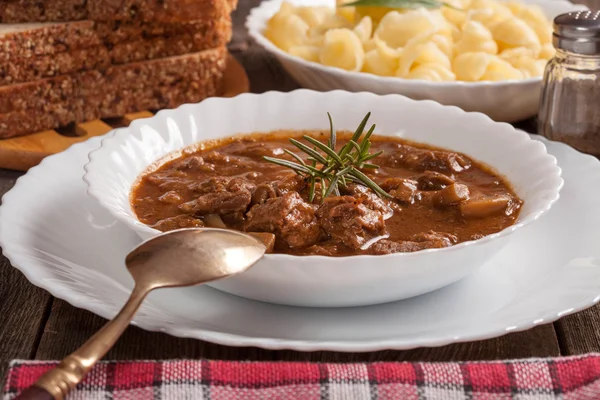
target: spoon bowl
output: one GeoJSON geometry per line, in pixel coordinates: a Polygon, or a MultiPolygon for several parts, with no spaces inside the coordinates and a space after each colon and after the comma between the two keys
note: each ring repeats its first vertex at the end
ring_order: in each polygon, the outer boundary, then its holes
{"type": "Polygon", "coordinates": [[[191,286],[212,281],[241,273],[257,262],[265,254],[265,246],[255,238],[237,231],[213,228],[187,228],[168,232],[147,240],[130,252],[125,261],[127,267],[137,286],[149,286],[157,288],[191,286]]]}

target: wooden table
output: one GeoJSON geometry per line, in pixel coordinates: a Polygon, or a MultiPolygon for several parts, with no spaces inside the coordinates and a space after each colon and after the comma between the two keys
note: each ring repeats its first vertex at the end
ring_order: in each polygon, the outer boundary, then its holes
{"type": "MultiPolygon", "coordinates": [[[[291,351],[271,351],[255,348],[232,348],[195,340],[175,338],[161,333],[147,332],[131,326],[107,357],[111,359],[205,358],[231,360],[299,360],[348,362],[352,361],[399,360],[447,361],[452,360],[482,360],[569,355],[600,351],[600,307],[596,307],[562,319],[555,323],[537,327],[525,332],[513,333],[496,339],[453,345],[430,349],[426,348],[407,351],[387,351],[357,354],[326,352],[303,353],[291,351]]],[[[0,377],[4,376],[10,359],[60,359],[75,349],[102,326],[105,321],[92,313],[73,307],[29,283],[21,273],[12,267],[5,258],[0,256],[0,377]]],[[[299,87],[273,59],[269,57],[256,45],[250,42],[243,25],[246,15],[260,0],[243,0],[234,16],[235,30],[230,50],[245,67],[250,78],[253,92],[262,92],[270,90],[290,91],[299,87]]],[[[9,190],[22,173],[0,170],[0,196],[9,190]]],[[[535,121],[526,121],[518,126],[531,132],[535,131],[535,121]]]]}

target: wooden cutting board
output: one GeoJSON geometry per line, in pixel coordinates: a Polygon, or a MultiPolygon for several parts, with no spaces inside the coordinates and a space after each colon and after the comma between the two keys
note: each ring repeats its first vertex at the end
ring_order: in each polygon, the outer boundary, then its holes
{"type": "MultiPolygon", "coordinates": [[[[55,129],[14,138],[0,140],[0,168],[25,171],[39,163],[44,157],[64,151],[73,144],[81,142],[93,137],[102,135],[117,127],[127,126],[133,120],[152,116],[152,112],[144,111],[138,113],[128,114],[120,118],[105,120],[97,120],[76,124],[71,132],[58,133],[55,129]]],[[[230,53],[224,78],[225,86],[223,97],[231,97],[249,91],[249,82],[245,70],[230,53]]]]}

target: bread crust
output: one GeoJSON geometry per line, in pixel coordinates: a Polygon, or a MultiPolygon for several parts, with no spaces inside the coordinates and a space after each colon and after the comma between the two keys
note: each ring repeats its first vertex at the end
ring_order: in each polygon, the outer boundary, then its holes
{"type": "Polygon", "coordinates": [[[0,86],[26,82],[92,69],[104,69],[110,66],[193,53],[208,49],[226,46],[231,38],[231,19],[229,16],[207,24],[196,24],[188,30],[183,28],[182,33],[171,36],[151,36],[135,40],[117,42],[100,44],[96,46],[79,48],[50,55],[42,55],[24,58],[16,58],[8,62],[0,63],[0,86]]]}
{"type": "Polygon", "coordinates": [[[224,14],[220,18],[212,20],[199,20],[182,23],[122,23],[118,21],[100,22],[90,20],[60,23],[26,24],[0,25],[0,62],[25,59],[45,55],[51,55],[79,49],[101,46],[110,47],[120,43],[160,37],[169,37],[185,35],[204,36],[215,35],[219,30],[223,30],[222,34],[229,38],[231,34],[231,18],[229,14],[224,14]]]}
{"type": "Polygon", "coordinates": [[[8,23],[87,20],[103,21],[111,21],[115,20],[126,21],[130,20],[164,22],[182,22],[202,19],[209,20],[218,18],[225,13],[230,13],[237,7],[237,0],[9,0],[0,2],[0,23],[8,23]]]}
{"type": "Polygon", "coordinates": [[[110,118],[133,112],[149,109],[174,108],[184,103],[198,102],[207,97],[218,95],[222,89],[223,74],[226,66],[227,49],[222,47],[192,54],[113,67],[103,70],[88,71],[67,76],[0,88],[0,138],[12,137],[60,127],[71,123],[103,118],[110,118]]]}

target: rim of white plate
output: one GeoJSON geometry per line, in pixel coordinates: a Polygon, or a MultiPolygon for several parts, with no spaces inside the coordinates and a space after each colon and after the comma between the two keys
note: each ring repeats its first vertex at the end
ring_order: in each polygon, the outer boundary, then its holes
{"type": "MultiPolygon", "coordinates": [[[[327,350],[345,352],[361,352],[376,351],[388,349],[408,349],[420,347],[436,347],[454,343],[483,340],[500,336],[512,332],[524,331],[541,324],[551,323],[562,317],[582,310],[597,304],[600,300],[600,287],[597,296],[590,302],[586,302],[578,306],[552,312],[520,324],[487,329],[477,334],[448,337],[436,340],[414,341],[408,344],[406,340],[381,340],[376,343],[359,341],[330,341],[292,340],[263,337],[249,337],[212,331],[207,329],[183,329],[168,324],[164,327],[147,326],[143,324],[131,323],[150,331],[159,331],[180,337],[193,338],[230,346],[255,346],[263,348],[276,350],[283,349],[292,349],[300,351],[310,351],[327,350]]],[[[59,292],[46,281],[37,278],[35,272],[43,267],[29,264],[19,252],[6,248],[7,242],[3,236],[3,231],[0,224],[0,246],[4,250],[4,254],[14,267],[21,271],[31,283],[50,292],[53,296],[63,299],[76,307],[84,309],[106,318],[111,318],[115,315],[107,310],[86,301],[86,297],[73,292],[59,292]]],[[[63,157],[67,157],[93,142],[100,143],[99,137],[72,146],[64,152],[47,157],[37,166],[29,170],[35,173],[58,161],[63,157]]],[[[10,203],[23,186],[27,185],[28,181],[34,179],[35,174],[27,173],[19,178],[12,189],[3,196],[2,204],[10,203]]],[[[586,170],[595,169],[595,175],[600,178],[599,161],[593,157],[582,154],[562,143],[552,142],[553,144],[581,157],[581,162],[585,162],[591,166],[586,170]]],[[[0,207],[0,221],[5,208],[0,207]]],[[[550,142],[541,138],[542,143],[550,142]]]]}

